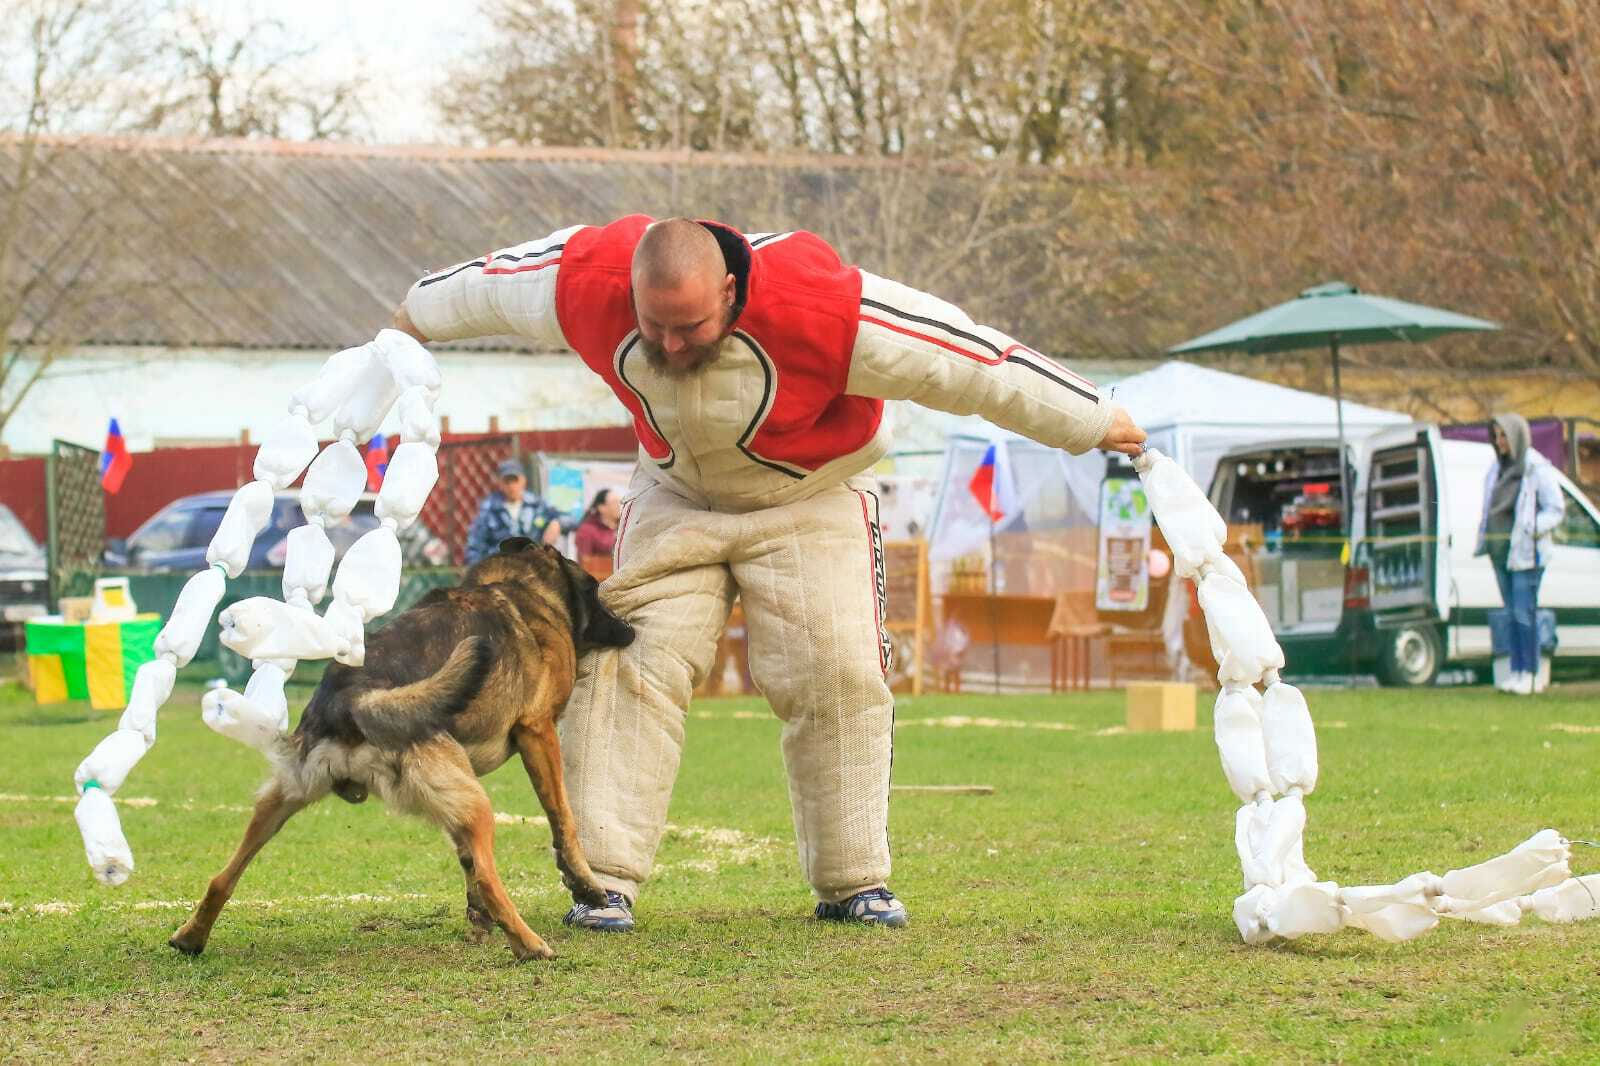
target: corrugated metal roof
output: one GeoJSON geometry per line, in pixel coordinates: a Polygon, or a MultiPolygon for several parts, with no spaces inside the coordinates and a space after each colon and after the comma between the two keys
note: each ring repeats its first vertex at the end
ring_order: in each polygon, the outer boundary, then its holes
{"type": "MultiPolygon", "coordinates": [[[[629,212],[718,218],[744,230],[814,229],[836,243],[843,255],[935,292],[956,295],[968,309],[1041,339],[1049,337],[1060,299],[1055,285],[1040,285],[1050,270],[1047,250],[1071,208],[1068,187],[1128,181],[1129,173],[1049,171],[1049,182],[1013,184],[997,199],[994,174],[972,163],[559,149],[469,149],[75,136],[37,141],[40,168],[25,192],[21,234],[3,284],[15,290],[39,274],[12,333],[75,344],[334,349],[370,339],[417,276],[576,223],[602,223],[629,212]],[[971,218],[985,218],[994,231],[970,235],[971,218]]],[[[23,141],[0,135],[0,196],[15,179],[23,141]]],[[[522,349],[525,342],[506,338],[471,342],[467,348],[522,349]]]]}
{"type": "MultiPolygon", "coordinates": [[[[264,348],[336,348],[368,340],[418,275],[463,259],[579,222],[604,222],[630,211],[715,215],[739,226],[750,207],[738,197],[758,174],[766,202],[781,204],[795,218],[841,190],[861,168],[836,160],[747,159],[667,153],[411,149],[70,137],[39,142],[39,170],[26,191],[17,262],[7,284],[20,286],[36,271],[47,276],[30,294],[12,335],[25,337],[35,324],[74,343],[264,348]]],[[[0,187],[15,179],[21,142],[0,139],[0,187]]],[[[517,347],[511,340],[472,346],[517,347]]],[[[785,224],[763,217],[757,228],[785,224]]]]}

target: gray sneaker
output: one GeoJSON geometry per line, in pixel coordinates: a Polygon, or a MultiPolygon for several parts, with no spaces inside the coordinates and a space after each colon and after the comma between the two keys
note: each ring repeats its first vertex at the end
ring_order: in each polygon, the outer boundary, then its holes
{"type": "Polygon", "coordinates": [[[563,920],[565,925],[604,932],[632,932],[635,925],[630,901],[619,893],[609,890],[606,894],[607,904],[603,907],[596,907],[579,902],[575,903],[563,920]]]}
{"type": "Polygon", "coordinates": [[[902,928],[908,925],[908,914],[903,904],[885,887],[863,891],[836,903],[817,903],[815,917],[822,920],[857,923],[894,928],[902,928]]]}

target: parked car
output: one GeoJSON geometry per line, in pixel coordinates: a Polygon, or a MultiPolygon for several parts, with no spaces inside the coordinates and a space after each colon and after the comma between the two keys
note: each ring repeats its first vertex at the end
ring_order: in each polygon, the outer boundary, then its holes
{"type": "Polygon", "coordinates": [[[0,647],[11,649],[21,646],[22,622],[29,618],[49,613],[46,554],[11,510],[0,503],[0,623],[0,647]]]}
{"type": "MultiPolygon", "coordinates": [[[[1354,502],[1347,553],[1336,441],[1297,439],[1257,443],[1231,450],[1219,460],[1209,496],[1230,526],[1230,551],[1244,568],[1293,669],[1306,672],[1374,672],[1386,685],[1429,685],[1447,664],[1486,672],[1492,662],[1488,612],[1502,605],[1489,559],[1475,554],[1485,473],[1494,459],[1490,445],[1442,438],[1436,427],[1411,424],[1347,443],[1344,459],[1354,502]]],[[[1569,478],[1558,473],[1566,515],[1554,533],[1539,602],[1555,612],[1558,640],[1552,667],[1600,669],[1600,511],[1569,478]]],[[[1203,666],[1211,661],[1203,617],[1193,603],[1184,629],[1189,658],[1203,666]]]]}
{"type": "MultiPolygon", "coordinates": [[[[185,496],[173,501],[149,518],[126,540],[108,540],[105,561],[108,566],[146,572],[192,572],[205,568],[205,553],[235,492],[224,490],[185,496]]],[[[276,494],[271,519],[253,543],[246,570],[281,569],[285,562],[288,532],[306,521],[296,492],[284,492],[276,494]]],[[[380,525],[374,509],[377,494],[362,494],[351,514],[326,528],[337,561],[361,536],[380,525]]],[[[399,535],[404,563],[410,567],[446,565],[451,557],[448,546],[419,520],[399,535]]]]}

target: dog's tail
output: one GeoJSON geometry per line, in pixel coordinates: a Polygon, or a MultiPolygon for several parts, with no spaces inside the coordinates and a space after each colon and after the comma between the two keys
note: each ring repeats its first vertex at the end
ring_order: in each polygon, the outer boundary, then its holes
{"type": "Polygon", "coordinates": [[[410,684],[384,689],[370,689],[355,696],[349,706],[351,718],[366,740],[381,748],[399,750],[448,729],[452,717],[464,709],[480,689],[490,668],[491,649],[488,641],[480,636],[469,636],[459,642],[441,668],[431,676],[410,684]]]}

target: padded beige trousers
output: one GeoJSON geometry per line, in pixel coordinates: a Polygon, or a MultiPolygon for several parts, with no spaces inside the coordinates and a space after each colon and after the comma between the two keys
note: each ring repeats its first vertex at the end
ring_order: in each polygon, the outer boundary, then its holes
{"type": "Polygon", "coordinates": [[[629,496],[619,520],[615,572],[601,585],[601,600],[635,627],[637,637],[628,648],[587,652],[560,725],[566,783],[587,859],[602,885],[633,899],[651,872],[679,765],[691,692],[705,677],[736,592],[744,602],[751,675],[783,724],[782,741],[801,871],[820,899],[831,903],[885,882],[890,870],[887,824],[894,704],[885,680],[890,649],[883,625],[883,565],[874,482],[858,477],[803,501],[741,514],[711,512],[655,483],[629,496]]]}

